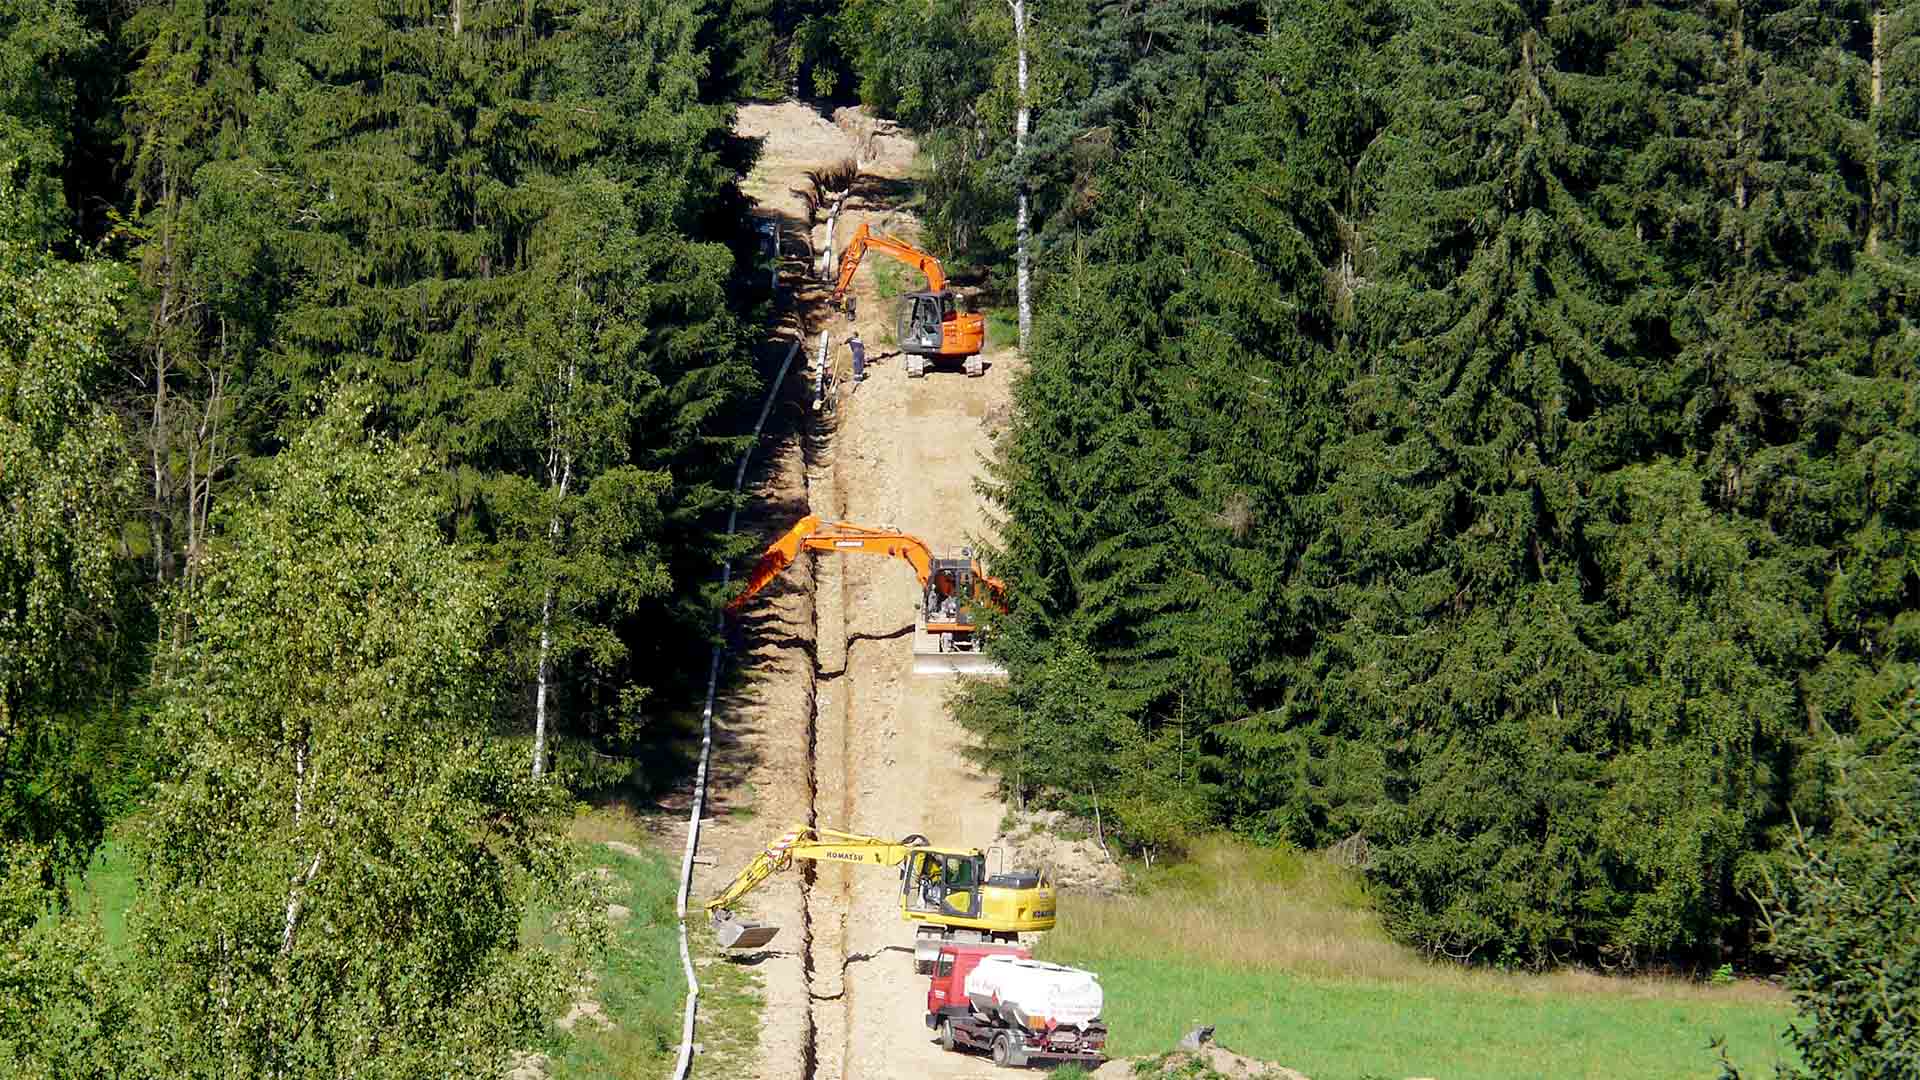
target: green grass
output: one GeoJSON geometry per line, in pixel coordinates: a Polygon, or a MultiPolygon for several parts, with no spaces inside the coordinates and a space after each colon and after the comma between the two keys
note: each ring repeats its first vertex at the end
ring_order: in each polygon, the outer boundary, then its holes
{"type": "MultiPolygon", "coordinates": [[[[670,1070],[678,1052],[686,987],[679,958],[674,908],[679,866],[675,859],[646,847],[643,830],[623,812],[604,809],[580,814],[571,833],[582,846],[581,867],[608,870],[608,901],[632,909],[629,919],[612,924],[607,954],[597,966],[592,995],[612,1021],[610,1028],[582,1022],[570,1033],[557,1031],[547,1050],[553,1060],[553,1076],[570,1080],[657,1077],[670,1070]],[[600,841],[620,839],[642,848],[638,858],[614,852],[600,841]]],[[[704,1075],[723,1076],[744,1072],[755,1051],[760,995],[749,968],[716,961],[697,968],[702,990],[695,1041],[703,1047],[698,1066],[704,1075]]],[[[702,927],[694,932],[695,957],[718,951],[701,945],[708,932],[702,927]]]]}
{"type": "Polygon", "coordinates": [[[902,295],[904,288],[905,269],[900,263],[883,259],[874,261],[874,276],[877,296],[883,300],[891,299],[902,295]]]}
{"type": "Polygon", "coordinates": [[[74,889],[73,900],[75,911],[83,916],[97,919],[101,928],[103,945],[109,958],[123,956],[128,946],[127,913],[135,897],[137,867],[125,841],[110,834],[95,855],[86,872],[74,889]]]}
{"type": "Polygon", "coordinates": [[[1191,862],[1147,875],[1139,895],[1111,898],[1069,897],[1062,901],[1060,928],[1043,940],[1041,956],[1097,971],[1105,985],[1112,1055],[1127,1056],[1165,1052],[1195,1024],[1215,1024],[1218,1043],[1242,1054],[1287,1065],[1319,1080],[1422,1076],[1462,1080],[1605,1077],[1716,1077],[1719,1071],[1708,1040],[1724,1036],[1732,1059],[1748,1076],[1765,1076],[1791,1053],[1782,1036],[1790,1015],[1787,1001],[1773,988],[1741,979],[1728,987],[1677,979],[1604,977],[1580,972],[1534,975],[1481,971],[1430,962],[1386,939],[1355,874],[1319,856],[1258,850],[1223,840],[1199,845],[1191,862]]]}
{"type": "MultiPolygon", "coordinates": [[[[604,867],[609,873],[608,900],[632,909],[628,920],[612,925],[608,952],[597,968],[593,996],[614,1023],[610,1029],[581,1024],[570,1034],[556,1030],[544,1049],[553,1059],[556,1080],[644,1077],[652,1080],[668,1072],[677,1054],[686,989],[679,959],[674,909],[679,861],[649,848],[643,824],[623,809],[611,806],[581,812],[570,825],[571,842],[580,847],[582,868],[604,867]],[[616,839],[641,848],[639,859],[615,852],[603,844],[616,839]]],[[[704,1048],[698,1062],[703,1076],[734,1076],[748,1072],[756,1049],[761,995],[751,968],[716,960],[698,967],[702,990],[695,1040],[704,1048]]],[[[109,835],[73,892],[75,912],[98,920],[109,956],[123,955],[129,944],[126,916],[135,896],[137,866],[125,840],[109,835]]],[[[557,944],[550,929],[551,912],[534,912],[525,923],[527,940],[557,944]]],[[[703,922],[694,932],[695,958],[718,953],[703,922]]]]}
{"type": "Polygon", "coordinates": [[[992,308],[985,313],[986,325],[986,349],[990,352],[1017,347],[1018,342],[1018,330],[1017,311],[1009,308],[992,308]]]}

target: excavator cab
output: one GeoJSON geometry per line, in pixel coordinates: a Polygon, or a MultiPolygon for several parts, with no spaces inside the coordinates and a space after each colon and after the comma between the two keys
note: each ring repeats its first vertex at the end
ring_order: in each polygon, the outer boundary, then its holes
{"type": "Polygon", "coordinates": [[[909,858],[903,881],[903,905],[907,912],[973,918],[978,917],[981,900],[979,889],[985,880],[985,856],[978,853],[945,853],[934,849],[914,852],[909,858]]]}
{"type": "Polygon", "coordinates": [[[902,912],[905,918],[920,923],[915,935],[915,971],[928,974],[943,941],[1018,942],[1020,934],[1050,930],[1056,925],[1056,892],[1050,869],[1022,870],[990,875],[986,854],[978,851],[945,851],[929,848],[912,852],[902,867],[902,912]]]}
{"type": "Polygon", "coordinates": [[[944,324],[958,314],[952,294],[948,292],[936,293],[924,292],[907,294],[901,307],[897,335],[902,350],[911,354],[939,356],[944,350],[944,324]]]}
{"type": "Polygon", "coordinates": [[[924,606],[927,632],[942,638],[942,651],[976,651],[979,645],[972,635],[974,624],[965,607],[979,599],[975,566],[970,549],[963,549],[959,557],[934,557],[927,584],[924,606]]]}
{"type": "Polygon", "coordinates": [[[953,292],[943,291],[906,294],[902,303],[896,335],[906,359],[905,367],[909,377],[923,377],[929,360],[960,360],[962,369],[969,377],[984,374],[984,363],[978,355],[984,344],[984,319],[981,315],[962,313],[953,292]]]}

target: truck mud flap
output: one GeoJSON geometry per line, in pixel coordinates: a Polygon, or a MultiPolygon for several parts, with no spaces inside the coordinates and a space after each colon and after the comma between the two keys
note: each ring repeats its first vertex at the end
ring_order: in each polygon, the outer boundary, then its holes
{"type": "Polygon", "coordinates": [[[761,947],[769,943],[777,934],[780,928],[776,925],[744,922],[728,918],[715,921],[713,928],[719,945],[726,949],[748,949],[761,947]]]}

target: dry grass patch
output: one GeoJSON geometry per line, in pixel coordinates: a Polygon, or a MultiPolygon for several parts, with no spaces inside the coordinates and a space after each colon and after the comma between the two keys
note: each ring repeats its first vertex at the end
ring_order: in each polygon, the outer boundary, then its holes
{"type": "Polygon", "coordinates": [[[627,843],[643,847],[653,847],[644,819],[627,806],[619,803],[580,809],[568,823],[567,834],[569,839],[586,844],[603,844],[610,841],[627,843]]]}
{"type": "Polygon", "coordinates": [[[1577,969],[1543,974],[1489,971],[1434,961],[1390,939],[1370,906],[1361,875],[1328,856],[1285,849],[1264,849],[1226,838],[1210,838],[1195,845],[1188,861],[1142,876],[1139,892],[1117,896],[1071,896],[1058,929],[1049,938],[1050,947],[1072,949],[1083,943],[1121,944],[1142,956],[1179,954],[1192,962],[1281,971],[1298,976],[1513,993],[1603,993],[1615,996],[1785,1005],[1786,997],[1777,987],[1749,979],[1722,987],[1668,976],[1611,976],[1577,969]]]}

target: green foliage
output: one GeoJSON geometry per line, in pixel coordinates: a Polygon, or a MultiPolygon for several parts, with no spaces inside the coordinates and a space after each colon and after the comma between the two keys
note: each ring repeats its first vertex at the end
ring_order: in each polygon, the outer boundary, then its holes
{"type": "Polygon", "coordinates": [[[68,64],[94,46],[97,37],[82,20],[72,0],[9,0],[0,6],[0,191],[9,205],[6,211],[9,240],[40,244],[66,239],[66,216],[60,177],[72,135],[75,88],[68,64]]]}
{"type": "Polygon", "coordinates": [[[1920,707],[1911,690],[1893,710],[1894,729],[1883,743],[1860,746],[1843,787],[1844,820],[1827,838],[1795,840],[1790,871],[1773,891],[1770,948],[1787,963],[1787,981],[1801,1012],[1791,1034],[1803,1062],[1791,1076],[1889,1078],[1910,1074],[1920,1051],[1920,1018],[1913,1004],[1920,999],[1920,901],[1914,893],[1920,877],[1920,707]]]}
{"type": "Polygon", "coordinates": [[[539,1030],[570,977],[555,955],[518,948],[518,922],[533,892],[560,888],[565,864],[552,821],[557,791],[527,777],[519,753],[491,737],[481,664],[493,603],[477,571],[438,535],[424,452],[362,433],[370,396],[349,390],[299,433],[267,472],[260,495],[230,508],[192,615],[193,635],[164,665],[168,708],[160,720],[171,766],[137,838],[143,868],[133,924],[140,1052],[151,1066],[176,1076],[333,1075],[341,1071],[415,1075],[485,1071],[539,1030]]]}
{"type": "Polygon", "coordinates": [[[725,146],[730,107],[717,99],[746,75],[716,70],[698,50],[738,40],[764,15],[750,5],[713,11],[677,0],[624,7],[585,0],[548,9],[486,3],[463,8],[457,20],[425,10],[388,18],[365,3],[338,3],[299,16],[275,2],[229,17],[190,4],[146,11],[134,27],[146,44],[130,93],[136,174],[150,205],[138,226],[145,276],[144,383],[167,387],[154,397],[154,511],[148,528],[157,578],[193,584],[196,547],[213,491],[247,468],[247,456],[277,451],[271,425],[342,372],[378,387],[378,426],[419,437],[449,466],[431,479],[452,532],[480,544],[501,588],[503,667],[521,689],[522,716],[544,695],[559,730],[603,742],[631,742],[655,680],[672,678],[705,621],[699,587],[721,546],[713,526],[734,441],[721,433],[753,383],[730,250],[737,152],[725,146]]]}
{"type": "Polygon", "coordinates": [[[365,2],[101,5],[25,0],[0,9],[0,835],[0,1073],[35,1075],[485,1075],[537,1035],[573,969],[516,941],[518,920],[536,894],[563,913],[568,946],[587,946],[550,824],[558,793],[526,777],[525,750],[512,736],[539,685],[550,688],[556,727],[593,750],[642,735],[647,694],[674,681],[705,633],[738,404],[755,388],[731,246],[745,251],[736,179],[751,151],[729,136],[732,97],[773,63],[760,40],[780,9],[766,3],[468,4],[438,12],[365,2]],[[132,815],[140,891],[126,953],[117,909],[98,934],[90,892],[64,913],[62,881],[87,864],[107,816],[132,815]]]}
{"type": "Polygon", "coordinates": [[[65,263],[46,252],[31,197],[0,177],[0,889],[0,929],[10,934],[31,921],[64,876],[85,863],[100,835],[102,816],[83,764],[73,759],[71,709],[93,697],[103,649],[112,640],[116,587],[113,563],[120,513],[130,493],[130,473],[119,453],[120,425],[96,397],[124,283],[110,263],[65,263]]]}
{"type": "MultiPolygon", "coordinates": [[[[1920,584],[1911,572],[1920,426],[1911,395],[1913,255],[1881,221],[1908,182],[1876,142],[1915,78],[1905,22],[1883,26],[1884,102],[1865,96],[1868,11],[1578,7],[1563,11],[1441,0],[1428,4],[1316,3],[1274,19],[1236,8],[1174,28],[1098,5],[1062,61],[1087,90],[1042,120],[1036,136],[1051,259],[1015,421],[985,491],[1003,517],[993,570],[1010,581],[1014,610],[994,630],[1011,682],[972,691],[963,715],[1008,786],[1037,797],[1125,806],[1129,784],[1162,818],[1188,790],[1202,819],[1313,847],[1353,840],[1395,934],[1436,954],[1530,965],[1576,957],[1629,966],[1657,956],[1715,964],[1752,943],[1755,888],[1779,867],[1789,810],[1818,832],[1838,819],[1829,756],[1873,723],[1898,667],[1920,657],[1906,630],[1920,584]],[[1144,773],[1121,782],[1122,731],[1152,746],[1144,773]],[[1077,740],[1056,738],[1055,696],[1074,703],[1077,740]]],[[[1132,844],[1172,824],[1138,819],[1120,831],[1132,844]]]]}

